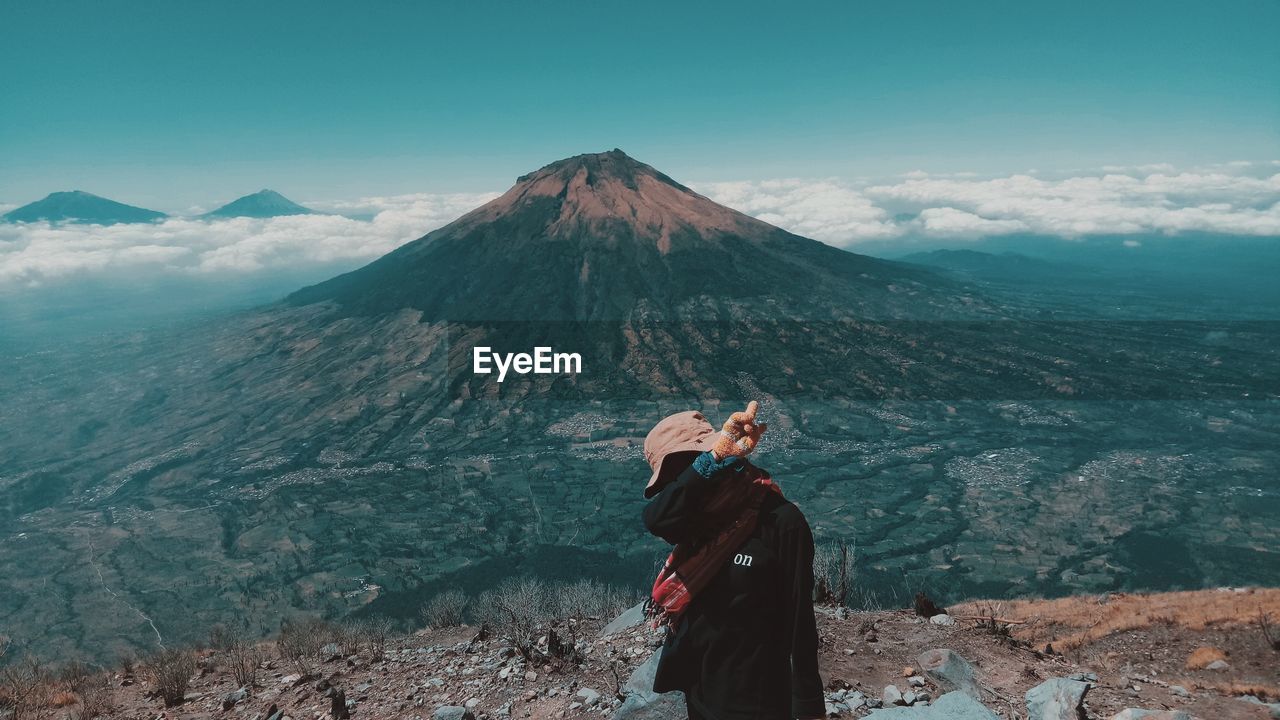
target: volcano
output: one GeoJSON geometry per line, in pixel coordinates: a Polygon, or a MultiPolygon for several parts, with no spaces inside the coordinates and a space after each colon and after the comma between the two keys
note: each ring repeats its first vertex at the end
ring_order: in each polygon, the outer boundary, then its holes
{"type": "Polygon", "coordinates": [[[310,214],[314,214],[312,210],[294,202],[277,192],[269,189],[264,189],[258,192],[241,197],[203,215],[206,218],[228,218],[241,217],[264,218],[310,214]]]}
{"type": "Polygon", "coordinates": [[[296,305],[332,301],[357,314],[377,314],[408,308],[422,311],[424,320],[514,320],[727,319],[745,311],[761,311],[772,317],[832,319],[839,317],[971,317],[982,311],[982,303],[965,289],[920,268],[854,254],[796,235],[712,201],[618,149],[560,160],[522,177],[502,196],[360,269],[299,291],[288,299],[296,305]]]}
{"type": "Polygon", "coordinates": [[[40,221],[89,223],[108,225],[112,224],[153,222],[167,217],[165,213],[128,205],[82,191],[53,192],[40,200],[15,209],[4,215],[3,219],[10,222],[35,222],[40,221]]]}

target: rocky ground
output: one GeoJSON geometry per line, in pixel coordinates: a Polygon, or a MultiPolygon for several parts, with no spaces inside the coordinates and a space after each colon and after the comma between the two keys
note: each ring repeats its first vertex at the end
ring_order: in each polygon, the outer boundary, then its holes
{"type": "MultiPolygon", "coordinates": [[[[1043,720],[1200,718],[1207,720],[1280,718],[1280,648],[1242,608],[1257,607],[1260,618],[1280,605],[1280,590],[1248,589],[1140,596],[1117,595],[999,605],[974,603],[952,608],[950,614],[924,618],[909,610],[867,613],[819,606],[820,664],[831,716],[880,720],[994,718],[1043,720]],[[1066,653],[1046,652],[1046,637],[1072,638],[1066,653]],[[1207,618],[1203,609],[1238,612],[1234,618],[1207,618]]],[[[268,649],[252,693],[233,682],[225,656],[211,650],[198,653],[197,672],[181,705],[166,710],[142,671],[112,671],[108,717],[150,720],[161,718],[293,719],[330,717],[462,720],[569,718],[683,718],[684,709],[678,694],[656,696],[648,691],[659,634],[638,623],[638,607],[606,623],[604,617],[559,627],[582,658],[530,664],[502,636],[484,636],[469,626],[429,630],[390,639],[381,658],[370,652],[347,655],[331,644],[316,659],[309,677],[268,649]]],[[[77,717],[78,701],[71,693],[54,695],[59,708],[44,717],[77,717]]]]}

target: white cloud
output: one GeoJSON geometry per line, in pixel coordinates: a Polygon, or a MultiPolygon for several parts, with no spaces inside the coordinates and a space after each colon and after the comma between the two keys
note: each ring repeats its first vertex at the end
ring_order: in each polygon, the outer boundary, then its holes
{"type": "MultiPolygon", "coordinates": [[[[833,179],[787,179],[696,184],[695,188],[712,199],[798,234],[841,246],[908,235],[965,238],[1020,232],[1069,237],[1096,234],[1178,233],[1196,231],[1259,236],[1280,235],[1280,161],[1236,161],[1182,171],[1167,165],[1116,167],[1048,176],[1028,173],[982,178],[963,173],[936,174],[917,170],[881,184],[833,179]]],[[[339,214],[211,221],[174,217],[159,223],[109,226],[30,224],[0,224],[0,287],[40,284],[56,278],[134,270],[179,273],[248,272],[373,259],[497,196],[497,192],[478,194],[418,194],[306,203],[321,211],[373,218],[362,222],[339,214]]]]}
{"type": "Polygon", "coordinates": [[[800,235],[839,245],[851,240],[891,237],[899,233],[888,213],[856,189],[834,180],[817,180],[784,179],[755,182],[729,182],[698,184],[694,189],[715,201],[800,235]]]}
{"type": "Polygon", "coordinates": [[[857,184],[828,179],[704,184],[697,188],[715,200],[795,232],[839,246],[910,234],[961,238],[1020,232],[1069,237],[1097,234],[1179,233],[1196,231],[1259,236],[1280,235],[1280,176],[1271,163],[1238,161],[1182,171],[1167,164],[1110,168],[1050,178],[1025,173],[984,179],[964,173],[933,174],[915,169],[891,183],[857,184]]]}
{"type": "Polygon", "coordinates": [[[868,186],[864,194],[883,205],[922,213],[930,208],[951,207],[1011,228],[1017,222],[1028,232],[1071,237],[1099,233],[1170,233],[1202,231],[1250,235],[1280,235],[1280,175],[1264,177],[1218,172],[1155,173],[1144,175],[1110,173],[1048,180],[1022,175],[980,180],[917,178],[890,185],[868,186]]]}
{"type": "Polygon", "coordinates": [[[933,235],[966,237],[971,236],[1004,234],[1024,231],[1028,228],[1021,220],[1011,219],[998,220],[985,218],[969,212],[950,207],[927,208],[919,214],[918,221],[925,231],[933,235]]]}
{"type": "Polygon", "coordinates": [[[362,199],[351,206],[376,209],[372,221],[359,221],[336,215],[305,215],[265,219],[239,218],[207,221],[189,218],[170,218],[155,224],[124,224],[108,226],[44,223],[0,224],[0,285],[37,285],[53,279],[86,274],[140,270],[195,273],[244,272],[373,259],[444,224],[497,195],[487,194],[420,195],[362,199]]]}

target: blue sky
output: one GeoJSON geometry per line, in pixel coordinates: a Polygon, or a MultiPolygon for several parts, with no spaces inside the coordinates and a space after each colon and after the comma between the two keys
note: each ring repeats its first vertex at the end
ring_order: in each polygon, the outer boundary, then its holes
{"type": "Polygon", "coordinates": [[[519,174],[563,156],[618,147],[682,180],[703,182],[798,177],[881,178],[912,170],[998,174],[1157,163],[1191,166],[1238,160],[1269,161],[1280,158],[1280,6],[1275,0],[1178,1],[721,3],[521,2],[304,2],[41,0],[0,5],[0,202],[22,204],[57,189],[79,188],[166,211],[213,204],[268,186],[300,199],[333,199],[415,192],[479,192],[505,189],[519,174]]]}

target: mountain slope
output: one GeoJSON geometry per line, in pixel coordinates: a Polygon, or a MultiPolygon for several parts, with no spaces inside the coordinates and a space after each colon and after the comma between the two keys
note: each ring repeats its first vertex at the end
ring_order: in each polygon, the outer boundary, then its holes
{"type": "Polygon", "coordinates": [[[277,192],[269,189],[264,189],[258,192],[241,197],[203,215],[207,218],[225,218],[240,217],[263,218],[309,214],[315,214],[310,209],[295,203],[277,192]]]}
{"type": "Polygon", "coordinates": [[[639,317],[721,320],[745,309],[765,309],[774,318],[977,316],[982,303],[958,285],[920,268],[854,254],[788,232],[718,204],[618,150],[566,158],[522,177],[502,196],[365,267],[291,295],[290,302],[302,305],[331,299],[355,314],[375,314],[413,307],[430,320],[608,320],[639,317]]]}
{"type": "Polygon", "coordinates": [[[4,215],[4,220],[11,222],[62,221],[100,224],[141,223],[155,221],[168,216],[164,213],[128,205],[82,191],[54,192],[40,200],[18,208],[4,215]]]}

